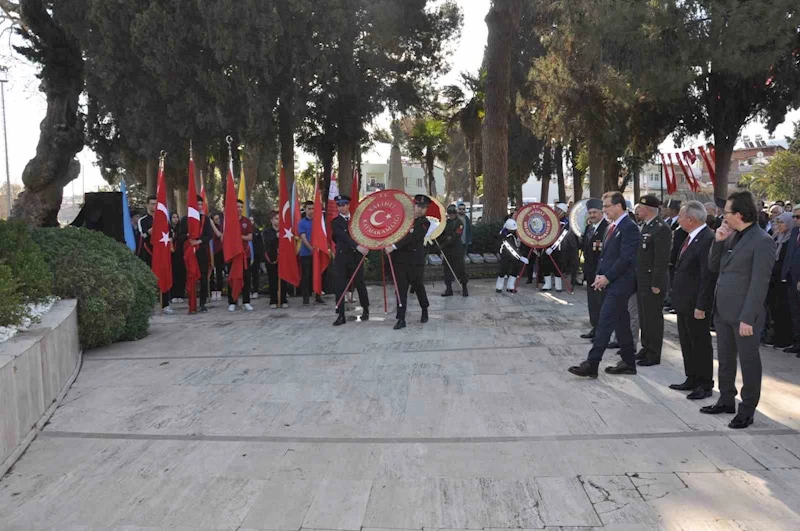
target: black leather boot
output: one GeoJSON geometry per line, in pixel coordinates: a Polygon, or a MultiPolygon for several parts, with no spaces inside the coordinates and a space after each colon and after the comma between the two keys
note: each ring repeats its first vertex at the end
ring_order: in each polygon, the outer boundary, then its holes
{"type": "Polygon", "coordinates": [[[446,282],[446,290],[440,295],[443,297],[451,297],[453,296],[452,283],[450,282],[446,282]]]}
{"type": "Polygon", "coordinates": [[[426,308],[422,309],[421,323],[427,323],[429,318],[428,315],[428,310],[429,309],[426,308]]]}
{"type": "Polygon", "coordinates": [[[467,284],[467,282],[464,282],[462,286],[462,296],[464,297],[468,297],[469,295],[467,284]]]}

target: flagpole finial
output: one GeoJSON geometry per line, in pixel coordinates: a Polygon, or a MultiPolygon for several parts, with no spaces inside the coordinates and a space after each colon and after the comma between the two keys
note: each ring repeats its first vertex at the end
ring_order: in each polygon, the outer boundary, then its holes
{"type": "Polygon", "coordinates": [[[165,164],[165,160],[167,155],[167,152],[164,150],[163,149],[160,153],[160,165],[161,169],[163,169],[165,164]]]}

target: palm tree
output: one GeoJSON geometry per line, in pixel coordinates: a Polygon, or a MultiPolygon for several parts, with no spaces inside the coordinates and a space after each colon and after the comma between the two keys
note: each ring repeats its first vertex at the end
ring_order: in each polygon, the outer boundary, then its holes
{"type": "Polygon", "coordinates": [[[482,152],[481,125],[484,114],[484,83],[483,76],[474,76],[462,72],[462,81],[463,87],[456,85],[447,86],[443,90],[444,97],[447,101],[447,108],[452,113],[451,122],[456,123],[460,126],[464,137],[465,148],[468,154],[469,160],[470,192],[469,202],[473,203],[477,185],[477,177],[482,174],[482,152]],[[471,97],[467,97],[467,92],[471,93],[471,97]]]}
{"type": "Polygon", "coordinates": [[[428,195],[433,196],[437,195],[436,183],[434,173],[435,160],[446,161],[448,156],[449,137],[447,124],[439,119],[428,115],[416,118],[406,140],[406,146],[410,156],[420,161],[425,169],[428,195]]]}

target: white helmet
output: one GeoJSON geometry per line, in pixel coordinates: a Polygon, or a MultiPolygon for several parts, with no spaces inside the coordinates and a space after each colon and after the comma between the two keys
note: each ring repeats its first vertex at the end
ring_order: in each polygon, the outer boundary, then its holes
{"type": "Polygon", "coordinates": [[[504,225],[504,229],[510,232],[517,231],[518,227],[516,221],[512,219],[508,219],[505,223],[504,225]]]}

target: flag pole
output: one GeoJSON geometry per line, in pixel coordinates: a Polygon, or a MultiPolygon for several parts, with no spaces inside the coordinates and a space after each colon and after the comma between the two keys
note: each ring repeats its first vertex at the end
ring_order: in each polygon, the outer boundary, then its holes
{"type": "MultiPolygon", "coordinates": [[[[163,150],[160,152],[159,173],[163,173],[164,168],[165,164],[165,160],[167,152],[163,150]]],[[[163,293],[159,285],[159,300],[161,308],[161,315],[165,314],[164,313],[163,298],[163,293]]]]}
{"type": "Polygon", "coordinates": [[[388,310],[387,291],[386,286],[385,269],[384,254],[382,251],[381,256],[381,271],[382,281],[384,300],[384,304],[385,314],[388,314],[388,310]]]}

